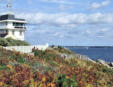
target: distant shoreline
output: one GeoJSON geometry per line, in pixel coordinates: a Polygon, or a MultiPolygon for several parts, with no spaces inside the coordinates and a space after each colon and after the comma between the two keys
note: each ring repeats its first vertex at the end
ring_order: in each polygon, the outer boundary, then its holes
{"type": "Polygon", "coordinates": [[[67,48],[74,52],[74,53],[82,55],[86,55],[87,56],[93,60],[101,59],[107,62],[113,62],[113,52],[112,54],[113,50],[113,46],[64,46],[67,48]]]}
{"type": "Polygon", "coordinates": [[[71,47],[84,48],[112,48],[113,46],[62,46],[65,47],[71,47]]]}

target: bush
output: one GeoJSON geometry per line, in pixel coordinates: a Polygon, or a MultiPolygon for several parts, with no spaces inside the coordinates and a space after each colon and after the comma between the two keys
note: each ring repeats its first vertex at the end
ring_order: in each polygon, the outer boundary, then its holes
{"type": "Polygon", "coordinates": [[[18,58],[17,61],[22,64],[24,64],[24,62],[25,62],[23,58],[18,58]]]}
{"type": "Polygon", "coordinates": [[[66,75],[59,75],[58,78],[58,82],[57,87],[77,87],[77,82],[72,78],[67,78],[66,75]]]}
{"type": "Polygon", "coordinates": [[[7,42],[8,40],[9,45],[7,46],[13,46],[11,45],[15,46],[17,44],[13,42],[16,40],[10,38],[6,38],[7,42]]]}
{"type": "Polygon", "coordinates": [[[3,70],[7,68],[6,65],[0,65],[0,70],[3,70]]]}
{"type": "Polygon", "coordinates": [[[59,50],[60,49],[64,48],[62,46],[58,46],[59,50]]]}
{"type": "Polygon", "coordinates": [[[33,49],[32,51],[34,54],[34,56],[39,56],[37,57],[42,58],[48,60],[50,60],[48,59],[54,60],[55,58],[54,54],[48,53],[48,52],[36,49],[33,49]]]}
{"type": "Polygon", "coordinates": [[[103,70],[104,73],[109,73],[113,74],[113,69],[110,69],[106,67],[104,67],[103,70]]]}
{"type": "Polygon", "coordinates": [[[6,39],[0,38],[0,45],[3,46],[8,46],[9,44],[9,43],[6,39]]]}
{"type": "Polygon", "coordinates": [[[51,45],[52,48],[56,47],[54,46],[56,45],[51,45]]]}
{"type": "Polygon", "coordinates": [[[3,38],[0,38],[0,46],[28,46],[29,44],[27,42],[19,40],[15,40],[11,38],[5,38],[7,39],[3,38]]]}

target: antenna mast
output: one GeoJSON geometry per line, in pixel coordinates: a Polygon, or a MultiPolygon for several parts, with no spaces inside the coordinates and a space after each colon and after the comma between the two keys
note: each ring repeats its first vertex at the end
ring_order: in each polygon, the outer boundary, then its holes
{"type": "Polygon", "coordinates": [[[11,13],[11,9],[12,5],[11,4],[11,0],[7,0],[8,2],[7,6],[8,10],[8,13],[11,13]]]}

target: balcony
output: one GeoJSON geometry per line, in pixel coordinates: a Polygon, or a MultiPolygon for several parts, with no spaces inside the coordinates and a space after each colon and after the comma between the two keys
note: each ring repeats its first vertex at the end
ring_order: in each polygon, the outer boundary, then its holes
{"type": "Polygon", "coordinates": [[[14,26],[14,28],[19,29],[26,29],[26,27],[24,26],[14,26]]]}

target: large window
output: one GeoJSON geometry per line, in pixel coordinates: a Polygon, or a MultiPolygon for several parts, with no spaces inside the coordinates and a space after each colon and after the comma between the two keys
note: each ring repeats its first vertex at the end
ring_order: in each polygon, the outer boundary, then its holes
{"type": "Polygon", "coordinates": [[[13,22],[13,26],[16,28],[18,28],[23,29],[25,25],[26,24],[22,23],[13,22]]]}
{"type": "Polygon", "coordinates": [[[6,26],[7,24],[7,22],[2,22],[1,21],[0,26],[6,26]]]}
{"type": "Polygon", "coordinates": [[[14,22],[13,25],[14,26],[21,27],[25,25],[22,23],[18,23],[14,22]]]}

